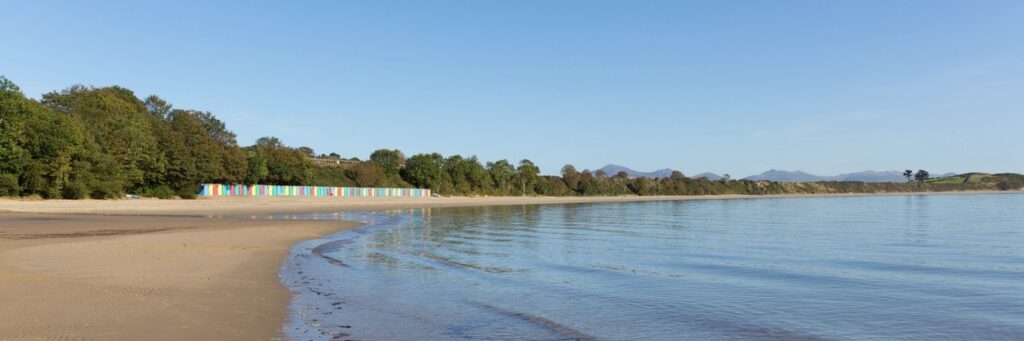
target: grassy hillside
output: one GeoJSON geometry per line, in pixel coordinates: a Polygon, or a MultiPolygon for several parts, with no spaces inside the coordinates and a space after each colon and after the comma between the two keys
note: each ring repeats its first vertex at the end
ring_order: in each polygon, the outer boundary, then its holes
{"type": "Polygon", "coordinates": [[[947,184],[972,184],[990,186],[994,188],[1004,190],[1019,189],[1024,188],[1024,175],[1013,173],[1004,173],[992,174],[973,172],[947,177],[928,179],[925,183],[938,185],[947,184]]]}

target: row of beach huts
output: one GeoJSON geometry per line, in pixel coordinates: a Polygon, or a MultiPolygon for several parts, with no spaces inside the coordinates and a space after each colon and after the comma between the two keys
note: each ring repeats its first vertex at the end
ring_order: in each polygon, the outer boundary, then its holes
{"type": "Polygon", "coordinates": [[[199,196],[260,196],[283,197],[411,197],[431,197],[430,189],[402,188],[383,188],[349,187],[301,186],[273,185],[256,185],[202,184],[199,192],[199,196]]]}

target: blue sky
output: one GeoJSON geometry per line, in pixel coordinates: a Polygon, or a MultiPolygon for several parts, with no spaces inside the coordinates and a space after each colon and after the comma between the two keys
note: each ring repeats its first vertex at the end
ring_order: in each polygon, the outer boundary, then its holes
{"type": "Polygon", "coordinates": [[[612,162],[643,170],[670,167],[692,174],[707,171],[743,176],[774,168],[833,174],[852,171],[922,168],[934,171],[1024,171],[1024,1],[466,1],[184,2],[11,1],[3,4],[0,71],[33,97],[74,84],[126,86],[142,97],[155,93],[179,107],[212,111],[237,133],[242,145],[271,134],[291,145],[364,158],[375,148],[399,148],[409,155],[424,152],[476,155],[485,160],[530,158],[551,174],[567,163],[591,170],[612,162]]]}

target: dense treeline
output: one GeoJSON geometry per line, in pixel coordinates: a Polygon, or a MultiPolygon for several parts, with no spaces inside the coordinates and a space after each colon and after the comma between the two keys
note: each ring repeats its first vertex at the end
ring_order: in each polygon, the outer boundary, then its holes
{"type": "Polygon", "coordinates": [[[110,198],[132,193],[160,197],[194,197],[200,184],[208,182],[245,183],[304,184],[312,179],[313,166],[302,151],[284,146],[277,138],[261,138],[252,146],[240,148],[234,134],[210,112],[177,109],[155,95],[140,100],[131,90],[115,86],[100,88],[77,86],[43,95],[39,101],[25,97],[17,86],[0,76],[0,196],[36,195],[46,198],[110,198]]]}
{"type": "MultiPolygon", "coordinates": [[[[790,183],[693,179],[676,172],[666,179],[629,178],[623,173],[610,176],[599,171],[595,173],[568,165],[561,169],[561,176],[545,176],[531,160],[482,162],[474,156],[419,154],[407,158],[398,150],[378,149],[365,162],[354,158],[330,167],[315,166],[312,160],[315,151],[306,147],[293,148],[274,137],[259,138],[252,146],[239,146],[235,134],[210,112],[178,109],[155,95],[140,100],[131,90],[116,86],[102,88],[78,86],[44,94],[40,100],[28,99],[15,84],[0,76],[0,196],[39,196],[45,198],[114,198],[129,193],[158,197],[194,197],[201,183],[222,183],[429,188],[441,195],[546,195],[551,196],[765,194],[806,193],[854,193],[996,189],[1007,187],[991,183],[872,183],[850,182],[790,183]]],[[[337,153],[319,156],[340,159],[337,153]]]]}

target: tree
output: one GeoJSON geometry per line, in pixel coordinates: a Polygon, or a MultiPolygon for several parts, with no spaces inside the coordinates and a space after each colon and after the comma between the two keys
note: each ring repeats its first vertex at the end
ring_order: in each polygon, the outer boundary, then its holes
{"type": "Polygon", "coordinates": [[[671,180],[676,181],[680,181],[685,179],[685,177],[682,172],[675,170],[674,169],[671,173],[670,178],[671,180]]]}
{"type": "Polygon", "coordinates": [[[625,171],[618,171],[613,178],[620,179],[625,179],[629,178],[629,173],[625,171]]]}
{"type": "Polygon", "coordinates": [[[915,180],[920,181],[918,182],[923,182],[928,179],[929,179],[930,176],[928,172],[924,170],[918,170],[914,175],[915,180]]]}
{"type": "Polygon", "coordinates": [[[353,180],[358,187],[371,187],[376,185],[381,182],[382,176],[382,171],[378,164],[371,162],[361,162],[353,167],[345,170],[346,175],[353,180]]]}
{"type": "Polygon", "coordinates": [[[444,160],[444,168],[452,184],[454,194],[468,194],[473,192],[473,185],[470,180],[470,163],[460,155],[453,155],[444,160]]]}
{"type": "Polygon", "coordinates": [[[144,100],[144,104],[148,112],[153,115],[160,119],[164,119],[173,111],[173,106],[166,101],[155,95],[150,95],[144,100]]]}
{"type": "Polygon", "coordinates": [[[378,165],[386,176],[398,176],[400,170],[406,162],[404,155],[397,149],[378,149],[371,154],[370,161],[377,163],[378,165]]]}
{"type": "Polygon", "coordinates": [[[44,94],[42,102],[57,112],[72,116],[82,121],[92,139],[99,147],[101,152],[114,160],[118,166],[114,173],[107,176],[108,179],[121,181],[133,190],[143,190],[147,184],[158,183],[166,166],[166,161],[153,131],[155,120],[142,102],[130,90],[117,86],[98,88],[76,85],[62,91],[44,94]]]}
{"type": "MultiPolygon", "coordinates": [[[[0,179],[0,195],[40,195],[46,198],[81,198],[90,195],[90,185],[98,185],[91,182],[93,170],[108,169],[109,164],[87,144],[85,129],[81,122],[74,117],[56,112],[36,101],[25,97],[14,83],[0,76],[0,179]],[[74,195],[64,196],[69,184],[75,188],[74,195]]],[[[121,188],[118,182],[111,192],[119,192],[121,188]]],[[[116,179],[109,177],[109,184],[116,184],[116,179]]]]}
{"type": "Polygon", "coordinates": [[[581,177],[579,173],[574,166],[570,164],[567,164],[561,169],[562,179],[569,190],[574,190],[578,187],[581,177]]]}
{"type": "MultiPolygon", "coordinates": [[[[0,192],[10,195],[28,195],[37,194],[47,198],[58,198],[62,196],[64,189],[71,181],[74,173],[73,164],[86,159],[84,144],[84,130],[80,123],[66,115],[55,113],[51,109],[23,96],[20,92],[3,89],[0,93],[0,162],[0,174],[6,174],[5,184],[0,184],[0,192]]],[[[14,84],[1,85],[4,80],[0,79],[0,86],[9,89],[18,89],[14,84]]],[[[85,169],[80,169],[77,176],[86,176],[85,169]]]]}
{"type": "MultiPolygon", "coordinates": [[[[32,158],[21,143],[25,138],[25,120],[28,115],[28,99],[24,97],[17,85],[4,77],[0,76],[0,174],[7,174],[16,179],[21,174],[25,161],[32,158]]],[[[8,190],[6,194],[20,194],[20,188],[15,180],[12,186],[17,186],[18,190],[8,190]]]]}
{"type": "Polygon", "coordinates": [[[248,154],[257,160],[250,159],[249,166],[250,172],[262,172],[264,166],[267,174],[261,179],[270,184],[287,185],[306,185],[312,177],[314,167],[308,155],[296,148],[286,147],[277,137],[262,137],[256,141],[256,144],[246,148],[253,153],[248,154]]]}
{"type": "Polygon", "coordinates": [[[267,161],[262,149],[254,147],[248,147],[246,153],[246,162],[247,170],[245,179],[245,183],[250,184],[262,184],[269,174],[269,170],[267,166],[267,161]]]}
{"type": "Polygon", "coordinates": [[[538,194],[548,196],[560,196],[571,195],[572,191],[566,186],[562,178],[555,176],[541,176],[536,186],[538,194]]]}
{"type": "Polygon", "coordinates": [[[7,93],[12,93],[21,94],[20,88],[13,82],[4,76],[0,76],[0,92],[7,93]]]}
{"type": "Polygon", "coordinates": [[[533,186],[537,183],[537,179],[540,172],[540,169],[528,159],[524,159],[520,161],[518,169],[518,178],[521,188],[521,195],[527,195],[528,193],[535,193],[533,186]],[[529,187],[529,192],[527,190],[529,187]]]}
{"type": "Polygon", "coordinates": [[[487,169],[481,164],[476,156],[473,156],[465,160],[467,167],[467,176],[474,189],[475,192],[479,194],[485,194],[493,192],[493,181],[487,169]]]}
{"type": "Polygon", "coordinates": [[[908,169],[903,172],[903,176],[907,179],[908,182],[913,180],[914,174],[914,173],[912,170],[908,169]]]}
{"type": "Polygon", "coordinates": [[[204,113],[196,111],[175,109],[165,115],[163,124],[155,124],[154,128],[161,147],[168,161],[162,185],[169,186],[183,197],[194,195],[197,189],[196,184],[218,182],[236,183],[242,181],[244,169],[244,158],[229,155],[235,148],[223,144],[214,138],[204,122],[204,113]]]}
{"type": "Polygon", "coordinates": [[[444,157],[437,153],[419,154],[413,156],[406,160],[405,167],[402,171],[405,180],[419,188],[428,188],[439,193],[448,191],[450,186],[445,186],[446,173],[444,169],[445,161],[444,157]]]}
{"type": "Polygon", "coordinates": [[[504,159],[494,162],[487,162],[487,168],[496,187],[500,190],[502,195],[509,195],[511,182],[516,176],[516,169],[511,163],[504,159]]]}
{"type": "Polygon", "coordinates": [[[599,178],[603,178],[607,177],[607,172],[602,169],[598,169],[594,174],[595,177],[599,178]]]}

